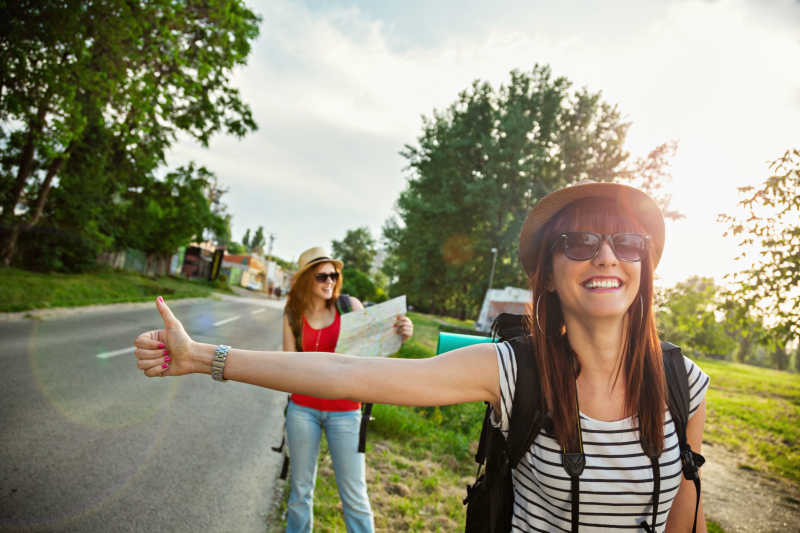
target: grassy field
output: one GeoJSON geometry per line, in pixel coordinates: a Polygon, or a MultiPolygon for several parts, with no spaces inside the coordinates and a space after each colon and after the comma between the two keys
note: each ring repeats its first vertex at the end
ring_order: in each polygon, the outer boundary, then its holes
{"type": "Polygon", "coordinates": [[[82,274],[39,273],[11,268],[0,268],[0,312],[9,312],[58,307],[71,307],[97,304],[148,301],[159,295],[170,298],[208,297],[213,290],[227,292],[232,292],[226,285],[200,281],[191,281],[170,277],[151,278],[133,273],[108,269],[82,274]]]}
{"type": "Polygon", "coordinates": [[[711,386],[707,396],[707,418],[704,440],[716,444],[721,444],[730,450],[741,452],[750,463],[745,466],[800,483],[800,375],[786,372],[721,361],[701,359],[697,362],[711,377],[711,386]]]}
{"type": "MultiPolygon", "coordinates": [[[[482,403],[435,408],[414,408],[380,405],[374,407],[366,454],[368,483],[377,531],[447,532],[463,530],[465,484],[474,482],[475,464],[473,459],[484,411],[482,403]]],[[[794,481],[800,480],[800,456],[798,450],[800,419],[800,375],[711,360],[700,360],[701,367],[711,376],[712,382],[708,395],[708,413],[705,440],[741,452],[750,462],[750,467],[794,481]]],[[[322,531],[345,531],[330,458],[324,452],[321,456],[315,500],[315,528],[322,531]]],[[[434,354],[439,324],[446,323],[469,328],[469,322],[413,313],[408,313],[415,325],[415,335],[402,347],[399,357],[428,357],[434,354]]],[[[270,532],[284,531],[285,493],[284,500],[268,526],[270,532]]],[[[708,532],[725,533],[718,524],[708,520],[708,532]]]]}

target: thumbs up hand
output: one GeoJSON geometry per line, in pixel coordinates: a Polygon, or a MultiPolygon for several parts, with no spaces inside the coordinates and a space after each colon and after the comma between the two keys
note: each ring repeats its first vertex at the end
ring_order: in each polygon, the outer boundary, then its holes
{"type": "Polygon", "coordinates": [[[164,329],[148,331],[141,334],[133,341],[136,348],[134,353],[138,359],[137,365],[147,377],[184,375],[193,372],[193,363],[191,357],[193,342],[186,332],[181,323],[174,315],[160,295],[155,303],[164,323],[164,329]]]}

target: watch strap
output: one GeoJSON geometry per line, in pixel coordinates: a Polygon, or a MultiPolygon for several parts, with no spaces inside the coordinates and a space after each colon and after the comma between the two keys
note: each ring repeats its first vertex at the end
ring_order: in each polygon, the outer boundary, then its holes
{"type": "Polygon", "coordinates": [[[216,348],[211,366],[211,378],[217,381],[228,381],[223,376],[226,360],[231,346],[224,345],[220,345],[216,348]]]}

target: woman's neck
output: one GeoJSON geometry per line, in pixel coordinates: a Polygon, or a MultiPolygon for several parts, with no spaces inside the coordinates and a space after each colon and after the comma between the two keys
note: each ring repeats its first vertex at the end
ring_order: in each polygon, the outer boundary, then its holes
{"type": "Polygon", "coordinates": [[[580,375],[581,379],[599,386],[604,384],[610,388],[614,381],[614,377],[619,368],[620,359],[624,340],[625,318],[621,317],[605,320],[593,320],[589,322],[565,317],[569,345],[577,355],[580,366],[580,375]]]}
{"type": "Polygon", "coordinates": [[[320,312],[327,309],[327,300],[317,295],[313,295],[310,302],[308,307],[307,312],[313,314],[320,312]]]}

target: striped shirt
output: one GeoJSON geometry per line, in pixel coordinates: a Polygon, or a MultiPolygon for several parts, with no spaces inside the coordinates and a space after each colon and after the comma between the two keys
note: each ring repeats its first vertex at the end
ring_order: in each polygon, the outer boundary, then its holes
{"type": "MultiPolygon", "coordinates": [[[[650,459],[644,454],[639,439],[636,419],[631,417],[616,421],[599,421],[580,413],[580,420],[586,464],[580,479],[580,532],[618,530],[642,531],[641,522],[645,519],[649,525],[652,520],[653,473],[650,459]]],[[[542,431],[512,472],[514,495],[514,515],[512,519],[512,532],[571,532],[570,478],[561,465],[560,446],[552,435],[542,431]]],[[[659,459],[661,480],[656,530],[662,532],[682,478],[678,441],[669,411],[665,410],[665,446],[659,459]]],[[[516,380],[516,361],[509,343],[497,343],[497,351],[501,397],[501,413],[492,412],[492,423],[507,436],[516,380]]],[[[689,378],[690,418],[703,400],[710,378],[689,359],[684,357],[689,378]]]]}

